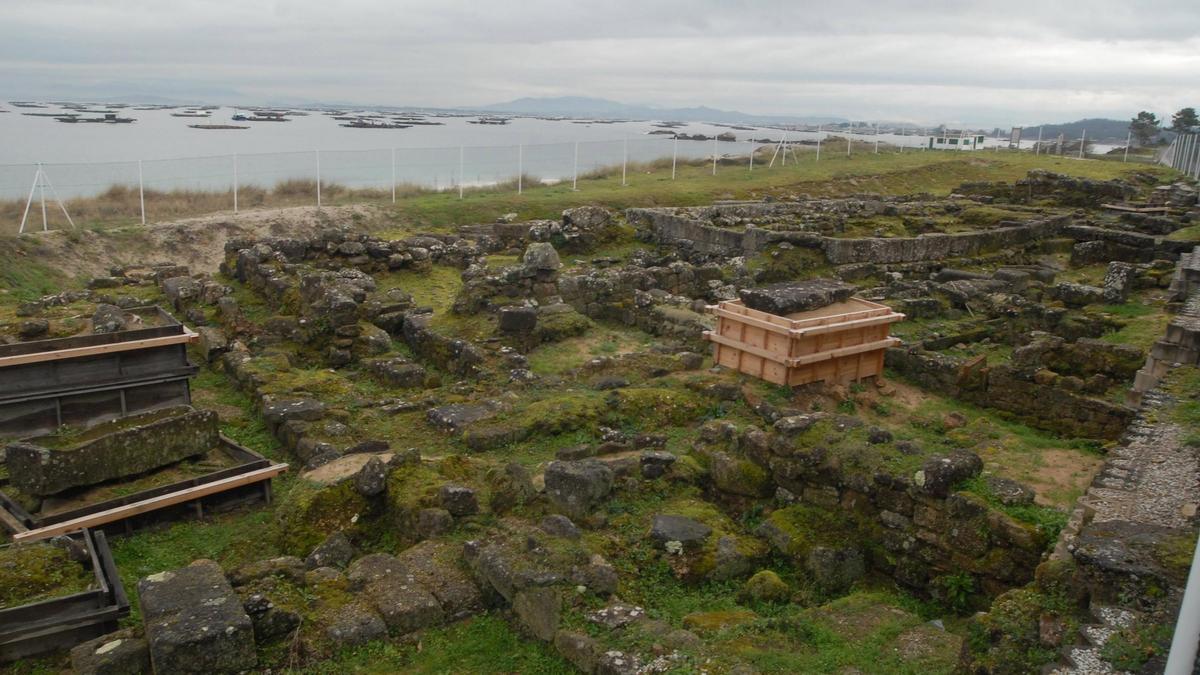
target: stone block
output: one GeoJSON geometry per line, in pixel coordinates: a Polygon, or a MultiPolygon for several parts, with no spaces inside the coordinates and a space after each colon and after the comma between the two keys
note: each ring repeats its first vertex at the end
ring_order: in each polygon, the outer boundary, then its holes
{"type": "Polygon", "coordinates": [[[159,673],[230,673],[253,669],[257,664],[253,626],[240,601],[217,564],[208,560],[199,560],[186,567],[149,576],[138,582],[139,598],[153,670],[159,673]]]}
{"type": "Polygon", "coordinates": [[[63,432],[9,445],[7,451],[8,468],[13,484],[24,492],[36,495],[51,495],[70,488],[91,485],[104,481],[142,473],[194,456],[203,454],[220,444],[216,412],[180,406],[126,417],[104,423],[78,433],[63,432]]]}

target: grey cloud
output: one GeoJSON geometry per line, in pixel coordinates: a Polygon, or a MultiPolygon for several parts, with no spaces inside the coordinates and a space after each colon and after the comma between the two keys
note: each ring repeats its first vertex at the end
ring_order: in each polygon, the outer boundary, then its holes
{"type": "Polygon", "coordinates": [[[530,0],[519,2],[320,0],[235,1],[231,0],[47,0],[0,4],[0,89],[14,96],[93,91],[107,83],[119,92],[176,93],[191,85],[197,93],[225,91],[248,102],[276,99],[353,101],[415,105],[479,105],[527,95],[586,95],[663,105],[705,105],[759,112],[941,120],[959,114],[987,124],[1028,116],[1047,119],[1086,114],[1126,115],[1144,107],[1163,112],[1200,102],[1200,16],[1194,2],[1032,2],[982,3],[843,1],[823,2],[696,0],[581,2],[530,0]]]}

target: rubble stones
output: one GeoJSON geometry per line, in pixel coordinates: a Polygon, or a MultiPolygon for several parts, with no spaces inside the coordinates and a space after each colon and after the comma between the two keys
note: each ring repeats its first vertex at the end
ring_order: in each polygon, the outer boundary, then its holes
{"type": "Polygon", "coordinates": [[[945,497],[955,485],[978,474],[984,466],[978,455],[964,450],[957,450],[947,456],[930,458],[915,475],[913,482],[924,493],[937,497],[945,497]]]}
{"type": "Polygon", "coordinates": [[[676,542],[686,550],[694,550],[700,548],[712,533],[712,528],[696,520],[684,516],[660,514],[653,517],[650,533],[650,537],[659,548],[669,550],[671,543],[676,542]]]}
{"type": "Polygon", "coordinates": [[[135,635],[134,630],[126,629],[81,643],[70,650],[71,670],[77,675],[139,675],[150,671],[150,661],[148,645],[144,639],[135,635]]]}
{"type": "Polygon", "coordinates": [[[97,304],[96,309],[92,317],[92,333],[113,333],[122,331],[126,329],[126,321],[125,312],[120,308],[114,305],[106,304],[97,304]]]}
{"type": "Polygon", "coordinates": [[[451,513],[445,509],[439,508],[425,508],[418,511],[416,525],[417,533],[423,538],[433,538],[449,532],[454,528],[454,519],[451,513]]]}
{"type": "Polygon", "coordinates": [[[49,323],[46,319],[40,318],[22,320],[18,326],[18,334],[21,339],[26,340],[40,339],[47,334],[49,330],[49,323]]]}
{"type": "Polygon", "coordinates": [[[863,554],[858,548],[851,546],[836,547],[814,546],[809,552],[804,562],[806,568],[819,588],[831,593],[843,592],[866,574],[866,564],[863,554]]]}
{"type": "Polygon", "coordinates": [[[1108,266],[1103,281],[1103,292],[1105,301],[1111,304],[1121,304],[1125,302],[1130,291],[1133,287],[1135,271],[1134,267],[1128,263],[1117,261],[1111,261],[1108,266]]]}
{"type": "Polygon", "coordinates": [[[989,491],[1006,506],[1024,506],[1034,504],[1035,492],[1026,485],[1010,479],[996,476],[987,476],[986,483],[989,491]]]}
{"type": "Polygon", "coordinates": [[[367,461],[355,475],[354,482],[356,491],[364,497],[374,497],[383,493],[387,488],[388,466],[379,456],[374,456],[367,461]]]}
{"type": "Polygon", "coordinates": [[[501,332],[513,334],[529,334],[536,328],[538,320],[538,313],[535,307],[506,307],[499,310],[498,327],[501,332]]]}
{"type": "Polygon", "coordinates": [[[523,254],[522,263],[526,271],[530,273],[537,273],[554,272],[561,268],[562,264],[552,244],[542,242],[530,244],[523,254]]]}
{"type": "Polygon", "coordinates": [[[517,592],[512,604],[515,615],[535,638],[545,641],[553,640],[558,630],[561,608],[561,599],[559,589],[544,587],[532,587],[517,592]]]}
{"type": "Polygon", "coordinates": [[[305,560],[306,569],[312,569],[323,567],[345,568],[352,558],[355,552],[354,547],[343,532],[339,531],[330,535],[319,545],[313,550],[305,560]]]}
{"type": "Polygon", "coordinates": [[[1105,301],[1105,290],[1097,287],[1069,282],[1060,282],[1050,289],[1052,295],[1069,307],[1083,307],[1087,305],[1105,301]]]}
{"type": "Polygon", "coordinates": [[[439,490],[439,497],[441,504],[448,512],[457,517],[469,516],[478,513],[478,505],[475,491],[467,487],[456,485],[443,485],[439,490]]]}
{"type": "Polygon", "coordinates": [[[163,293],[166,297],[177,310],[183,309],[186,305],[200,296],[202,285],[198,280],[188,276],[181,276],[162,280],[161,285],[163,293]]]}
{"type": "Polygon", "coordinates": [[[609,630],[614,630],[622,628],[645,618],[646,614],[642,607],[620,602],[611,602],[605,607],[587,614],[586,619],[590,622],[609,630]]]}
{"type": "Polygon", "coordinates": [[[252,622],[218,565],[211,561],[199,560],[186,567],[149,576],[138,582],[138,589],[144,625],[154,671],[162,673],[208,673],[235,672],[253,669],[257,663],[252,622]]]}
{"type": "Polygon", "coordinates": [[[606,464],[594,459],[586,459],[577,461],[553,461],[547,467],[544,474],[546,495],[554,506],[565,515],[574,519],[583,518],[600,505],[612,489],[614,476],[613,471],[606,464]]]}
{"type": "Polygon", "coordinates": [[[360,602],[352,602],[337,609],[331,618],[325,632],[328,639],[336,646],[357,646],[386,636],[388,629],[379,613],[372,608],[360,602]]]}
{"type": "Polygon", "coordinates": [[[540,526],[541,530],[553,536],[574,540],[579,539],[582,534],[580,529],[568,518],[560,514],[550,514],[541,519],[540,526]]]}
{"type": "Polygon", "coordinates": [[[651,479],[656,479],[666,474],[678,459],[672,453],[664,451],[646,451],[641,454],[640,459],[641,473],[644,478],[651,479]]]}
{"type": "Polygon", "coordinates": [[[597,640],[583,633],[563,630],[559,630],[554,636],[553,643],[558,653],[580,671],[584,673],[593,673],[596,667],[601,648],[597,640]]]}

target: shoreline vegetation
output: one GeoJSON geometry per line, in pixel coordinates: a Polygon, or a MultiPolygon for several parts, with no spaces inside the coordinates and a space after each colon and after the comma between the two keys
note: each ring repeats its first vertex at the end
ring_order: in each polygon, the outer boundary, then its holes
{"type": "MultiPolygon", "coordinates": [[[[913,172],[911,192],[945,192],[968,180],[1015,180],[1032,168],[1066,171],[1104,180],[1147,165],[1141,156],[1123,164],[1117,156],[1094,155],[1082,164],[1074,157],[1036,156],[1026,151],[898,151],[898,147],[881,144],[877,154],[873,143],[855,141],[847,158],[845,139],[833,138],[824,144],[818,162],[814,145],[791,145],[786,158],[772,145],[759,146],[751,169],[749,156],[718,158],[715,176],[711,159],[676,160],[673,180],[671,158],[604,167],[579,174],[577,190],[572,190],[572,179],[545,179],[528,174],[499,182],[463,187],[461,201],[457,185],[438,188],[398,182],[393,206],[391,186],[355,187],[323,180],[320,187],[322,206],[369,204],[397,209],[400,215],[451,213],[455,218],[437,221],[458,223],[495,219],[500,208],[524,217],[555,217],[559,210],[583,202],[619,208],[632,205],[685,206],[720,199],[756,199],[795,186],[802,192],[824,195],[879,191],[870,184],[888,178],[879,174],[913,172]]],[[[115,184],[95,196],[65,199],[65,206],[77,229],[103,229],[141,224],[141,204],[144,197],[147,225],[215,214],[234,216],[234,190],[146,189],[140,193],[137,185],[115,184]]],[[[255,210],[317,205],[317,182],[310,179],[287,179],[272,186],[240,185],[237,196],[238,212],[255,210]]],[[[17,234],[27,199],[0,200],[0,236],[17,234]]],[[[49,230],[71,229],[60,207],[47,196],[46,217],[49,230]]],[[[27,217],[25,233],[42,231],[42,207],[35,195],[27,217]]]]}

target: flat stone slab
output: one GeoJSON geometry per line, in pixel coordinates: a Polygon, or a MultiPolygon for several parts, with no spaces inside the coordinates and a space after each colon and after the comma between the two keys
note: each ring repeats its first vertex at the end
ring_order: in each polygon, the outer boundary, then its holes
{"type": "Polygon", "coordinates": [[[105,481],[139,474],[207,452],[220,443],[217,412],[181,406],[117,419],[77,433],[59,433],[10,444],[7,449],[7,461],[12,483],[23,492],[41,496],[56,494],[70,488],[92,485],[105,481]]]}
{"type": "Polygon", "coordinates": [[[752,309],[782,316],[798,312],[810,311],[849,299],[856,289],[853,285],[830,279],[813,279],[799,282],[788,282],[740,290],[739,295],[744,304],[752,309]]]}
{"type": "Polygon", "coordinates": [[[252,623],[239,598],[216,563],[208,560],[198,560],[189,566],[148,576],[138,582],[139,599],[154,673],[228,673],[253,669],[257,663],[252,623]]]}

